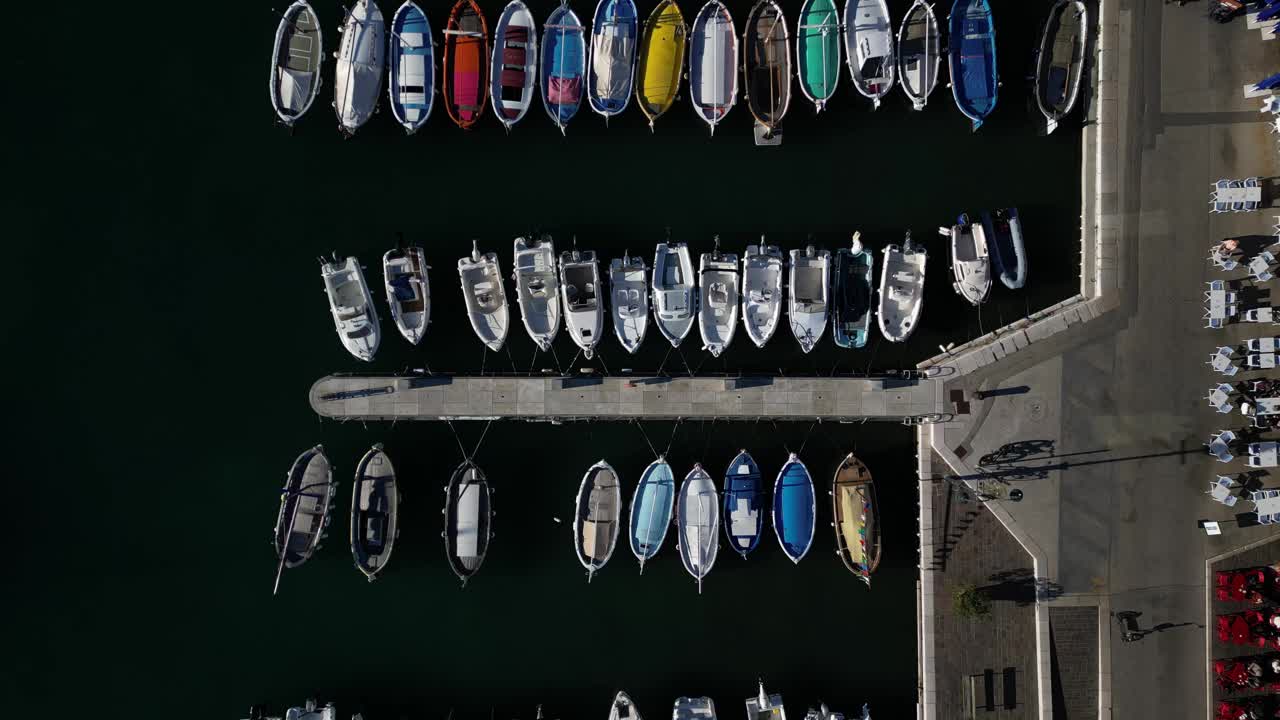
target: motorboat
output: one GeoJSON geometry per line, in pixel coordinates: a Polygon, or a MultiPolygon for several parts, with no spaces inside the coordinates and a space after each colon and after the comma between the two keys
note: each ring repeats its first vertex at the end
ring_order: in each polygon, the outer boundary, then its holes
{"type": "Polygon", "coordinates": [[[489,71],[490,93],[495,114],[504,127],[508,131],[523,118],[532,104],[538,59],[536,29],[534,19],[527,6],[520,0],[511,0],[504,9],[495,27],[492,55],[489,71]]]}
{"type": "Polygon", "coordinates": [[[731,462],[725,472],[723,499],[724,525],[726,537],[731,548],[744,558],[758,547],[763,532],[765,517],[761,477],[759,469],[751,455],[744,449],[731,462]]]}
{"type": "Polygon", "coordinates": [[[356,358],[367,362],[372,360],[380,345],[380,326],[378,316],[361,266],[353,255],[340,262],[335,256],[332,261],[321,260],[322,276],[337,334],[345,348],[356,358]]]}
{"type": "Polygon", "coordinates": [[[303,706],[296,706],[288,708],[283,716],[268,715],[259,705],[250,709],[250,720],[338,720],[338,713],[336,705],[331,702],[321,705],[313,698],[308,698],[303,706]]]}
{"type": "Polygon", "coordinates": [[[656,120],[668,111],[677,99],[683,70],[686,38],[686,25],[676,0],[659,0],[645,23],[638,52],[635,88],[637,102],[652,131],[656,120]]]}
{"type": "Polygon", "coordinates": [[[613,553],[619,533],[621,506],[621,493],[619,479],[613,468],[602,459],[593,465],[584,476],[577,495],[574,527],[575,551],[580,562],[587,571],[589,583],[596,571],[604,567],[613,553]]]}
{"type": "Polygon", "coordinates": [[[747,716],[747,720],[786,720],[786,715],[782,698],[780,694],[767,694],[762,682],[758,680],[758,695],[746,698],[745,703],[747,716]]]}
{"type": "Polygon", "coordinates": [[[428,273],[430,268],[426,265],[424,250],[417,245],[388,251],[383,257],[384,284],[391,315],[399,331],[406,340],[415,346],[421,341],[430,322],[431,306],[428,273]]]}
{"type": "Polygon", "coordinates": [[[680,697],[674,702],[672,720],[716,720],[716,712],[714,702],[710,697],[680,697]]]}
{"type": "Polygon", "coordinates": [[[487,26],[483,12],[475,0],[457,0],[451,10],[444,33],[444,41],[441,79],[442,95],[447,113],[456,125],[464,129],[471,128],[483,113],[488,100],[489,89],[488,68],[490,53],[487,26]]]}
{"type": "Polygon", "coordinates": [[[649,288],[647,268],[642,258],[624,253],[624,257],[612,260],[610,266],[610,283],[612,298],[612,317],[615,334],[622,345],[628,352],[634,354],[639,348],[644,339],[647,328],[649,312],[649,288]]]}
{"type": "Polygon", "coordinates": [[[290,127],[310,109],[322,85],[321,68],[323,61],[323,37],[316,14],[307,0],[296,0],[281,14],[273,48],[269,89],[272,106],[281,124],[290,127]]]}
{"type": "Polygon", "coordinates": [[[807,553],[812,543],[815,529],[816,503],[813,481],[808,469],[795,453],[791,453],[788,460],[781,469],[775,481],[772,512],[775,534],[784,552],[794,563],[798,563],[807,553]]]}
{"type": "Polygon", "coordinates": [[[554,10],[544,25],[539,76],[542,89],[542,99],[547,113],[563,135],[568,124],[580,109],[586,68],[586,42],[584,28],[579,18],[568,6],[568,0],[562,0],[561,5],[554,10]]]}
{"type": "Polygon", "coordinates": [[[678,544],[683,566],[697,581],[699,594],[701,594],[703,580],[713,567],[717,556],[718,550],[720,516],[719,500],[713,480],[699,464],[695,464],[685,479],[680,490],[677,509],[678,544]]]}
{"type": "Polygon", "coordinates": [[[687,244],[665,242],[657,245],[652,280],[654,306],[656,323],[660,332],[677,348],[694,325],[697,297],[697,278],[694,274],[687,244]]]}
{"type": "Polygon", "coordinates": [[[885,0],[846,0],[843,17],[846,58],[853,83],[858,92],[872,101],[873,109],[878,107],[895,82],[895,41],[888,8],[885,0]]]}
{"type": "Polygon", "coordinates": [[[884,337],[892,342],[904,342],[915,330],[922,308],[927,254],[924,248],[915,246],[908,230],[903,247],[889,245],[884,250],[879,292],[878,324],[884,337]]]}
{"type": "Polygon", "coordinates": [[[425,124],[433,108],[436,93],[435,80],[435,52],[430,29],[425,13],[413,0],[406,0],[393,17],[389,42],[388,94],[393,116],[410,136],[425,124]]]}
{"type": "Polygon", "coordinates": [[[897,37],[897,66],[901,87],[911,101],[914,110],[924,110],[931,93],[936,86],[941,58],[941,39],[938,23],[931,4],[926,0],[915,0],[904,17],[897,37]]]}
{"type": "Polygon", "coordinates": [[[874,253],[863,246],[859,233],[855,232],[850,248],[838,248],[833,259],[832,270],[832,326],[834,341],[840,348],[860,348],[866,345],[872,313],[872,301],[874,253]]]}
{"type": "Polygon", "coordinates": [[[446,488],[445,521],[444,537],[447,560],[464,587],[469,579],[477,572],[483,562],[492,537],[492,519],[491,492],[484,473],[470,460],[466,460],[456,468],[446,488]]]}
{"type": "Polygon", "coordinates": [[[286,474],[286,481],[280,497],[280,506],[274,533],[274,542],[278,563],[273,593],[277,593],[283,570],[298,567],[307,561],[318,548],[330,521],[331,501],[336,488],[330,463],[322,446],[318,445],[301,453],[286,474]]]}
{"type": "Polygon", "coordinates": [[[983,226],[989,241],[995,268],[1003,284],[1010,289],[1020,289],[1025,285],[1028,268],[1020,218],[1016,208],[1005,208],[982,214],[983,226]]]}
{"type": "Polygon", "coordinates": [[[831,492],[834,509],[834,524],[837,554],[848,569],[870,586],[871,576],[877,568],[881,559],[880,525],[877,513],[878,509],[872,475],[863,462],[851,453],[843,459],[833,478],[831,492]]]}
{"type": "Polygon", "coordinates": [[[398,520],[399,492],[397,487],[395,470],[390,458],[380,443],[374,445],[358,463],[353,487],[349,539],[355,565],[370,581],[374,580],[390,560],[395,541],[399,535],[398,520]]]}
{"type": "Polygon", "coordinates": [[[694,20],[689,41],[689,76],[691,104],[695,113],[708,127],[711,134],[736,103],[738,87],[738,43],[734,24],[728,8],[719,0],[707,0],[694,20]]]}
{"type": "Polygon", "coordinates": [[[983,226],[971,223],[967,214],[963,214],[958,217],[957,223],[949,228],[939,228],[939,233],[950,238],[952,271],[954,276],[953,289],[972,305],[977,306],[985,302],[990,293],[992,282],[991,266],[986,235],[983,226]]]}
{"type": "Polygon", "coordinates": [[[827,250],[818,251],[811,245],[802,250],[790,250],[789,285],[790,290],[788,314],[792,331],[804,353],[810,352],[824,333],[827,323],[829,299],[830,254],[827,250]]]}
{"type": "Polygon", "coordinates": [[[595,251],[573,249],[560,254],[560,275],[564,315],[570,337],[582,350],[585,357],[591,360],[603,334],[604,309],[601,294],[599,269],[595,251]]]}
{"type": "Polygon", "coordinates": [[[797,75],[801,91],[809,101],[813,103],[817,112],[821,112],[837,89],[840,73],[841,49],[840,16],[833,0],[806,0],[801,6],[796,35],[797,75]]]}
{"type": "Polygon", "coordinates": [[[629,517],[631,549],[639,561],[642,574],[646,561],[654,557],[661,547],[671,523],[675,497],[674,476],[670,466],[663,457],[659,457],[647,467],[642,474],[631,503],[629,517]]]}
{"type": "Polygon", "coordinates": [[[643,720],[634,702],[625,691],[618,691],[612,703],[608,720],[643,720]]]}
{"type": "Polygon", "coordinates": [[[533,241],[521,236],[514,240],[514,278],[516,285],[518,302],[525,329],[538,348],[544,352],[550,349],[560,327],[560,288],[553,242],[548,235],[539,240],[533,241]]]}
{"type": "Polygon", "coordinates": [[[988,0],[954,0],[949,21],[949,71],[954,99],[961,112],[972,121],[972,128],[976,131],[995,108],[998,98],[998,82],[995,29],[988,0]]]}
{"type": "Polygon", "coordinates": [[[782,313],[781,305],[782,299],[783,256],[779,247],[765,244],[762,237],[760,245],[748,245],[742,261],[742,317],[748,336],[757,347],[763,347],[774,334],[782,313]]]}
{"type": "Polygon", "coordinates": [[[490,350],[499,351],[505,342],[509,326],[509,310],[496,253],[481,254],[474,240],[471,256],[458,259],[458,266],[462,290],[470,322],[475,333],[490,350]]]}
{"type": "Polygon", "coordinates": [[[774,0],[758,0],[749,13],[745,26],[743,46],[744,62],[744,81],[747,87],[745,99],[755,120],[758,144],[767,144],[778,129],[789,107],[793,71],[791,66],[790,41],[787,22],[781,9],[774,0]]]}
{"type": "Polygon", "coordinates": [[[715,252],[702,254],[700,258],[699,328],[704,349],[711,353],[713,357],[719,357],[732,341],[737,326],[739,305],[739,282],[738,259],[735,254],[720,252],[717,239],[715,252]]]}
{"type": "Polygon", "coordinates": [[[374,0],[357,0],[350,10],[346,10],[338,49],[336,53],[334,107],[343,137],[351,137],[376,111],[386,62],[384,56],[387,47],[384,37],[386,29],[382,14],[374,0]]]}
{"type": "Polygon", "coordinates": [[[586,74],[588,103],[594,112],[608,119],[623,112],[628,106],[633,89],[639,31],[638,15],[634,0],[598,0],[591,28],[590,56],[586,74]]]}
{"type": "Polygon", "coordinates": [[[1047,133],[1052,133],[1064,117],[1071,112],[1077,101],[1081,84],[1090,26],[1088,9],[1083,0],[1058,0],[1050,11],[1041,39],[1036,69],[1035,92],[1037,104],[1047,123],[1047,133]]]}

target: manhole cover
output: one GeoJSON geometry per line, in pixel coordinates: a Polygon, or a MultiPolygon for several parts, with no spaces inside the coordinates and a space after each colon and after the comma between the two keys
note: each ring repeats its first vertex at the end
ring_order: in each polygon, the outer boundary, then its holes
{"type": "Polygon", "coordinates": [[[1035,421],[1039,421],[1043,419],[1045,411],[1043,400],[1036,398],[1027,400],[1027,412],[1031,420],[1035,421]]]}

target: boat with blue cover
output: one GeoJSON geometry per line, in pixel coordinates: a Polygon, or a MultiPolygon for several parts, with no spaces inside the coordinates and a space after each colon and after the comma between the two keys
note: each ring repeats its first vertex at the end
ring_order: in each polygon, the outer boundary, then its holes
{"type": "Polygon", "coordinates": [[[599,0],[592,22],[590,61],[586,76],[588,102],[592,110],[606,119],[625,111],[631,97],[636,60],[637,43],[639,32],[637,12],[634,0],[599,0]]]}
{"type": "Polygon", "coordinates": [[[773,523],[776,536],[785,553],[794,563],[798,563],[811,547],[815,530],[816,502],[813,481],[808,469],[795,453],[791,453],[788,460],[779,473],[775,481],[773,501],[773,523]]]}
{"type": "Polygon", "coordinates": [[[390,67],[388,89],[392,112],[397,122],[411,135],[423,126],[430,116],[436,91],[434,70],[435,59],[430,27],[424,12],[413,0],[407,0],[397,11],[393,18],[388,53],[390,67]]]}
{"type": "Polygon", "coordinates": [[[1016,208],[1003,208],[990,213],[982,212],[982,223],[992,250],[992,260],[1002,283],[1010,289],[1020,289],[1025,285],[1027,274],[1027,263],[1020,218],[1016,208]]]}
{"type": "Polygon", "coordinates": [[[949,68],[953,94],[958,107],[972,122],[974,131],[978,129],[996,106],[998,97],[998,81],[995,30],[988,0],[955,0],[949,20],[950,35],[949,68]]]}
{"type": "Polygon", "coordinates": [[[652,558],[661,548],[671,522],[674,505],[675,491],[673,471],[663,457],[659,457],[644,470],[630,506],[630,535],[631,549],[639,561],[642,573],[646,561],[652,558]]]}
{"type": "Polygon", "coordinates": [[[564,135],[568,123],[580,110],[586,66],[585,32],[581,21],[564,0],[552,13],[545,24],[541,51],[540,76],[543,103],[550,117],[564,135]]]}
{"type": "Polygon", "coordinates": [[[866,345],[872,310],[872,300],[874,253],[862,245],[859,232],[855,232],[850,248],[841,248],[836,251],[832,268],[832,293],[833,297],[832,322],[835,343],[841,348],[860,348],[866,345]]]}
{"type": "Polygon", "coordinates": [[[763,498],[760,471],[752,456],[745,450],[741,450],[726,469],[723,496],[723,509],[725,534],[732,549],[744,558],[758,547],[764,526],[763,498]]]}

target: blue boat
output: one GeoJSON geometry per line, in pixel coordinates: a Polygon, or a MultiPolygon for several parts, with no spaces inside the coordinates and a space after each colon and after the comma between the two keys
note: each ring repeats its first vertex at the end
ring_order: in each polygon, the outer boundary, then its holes
{"type": "Polygon", "coordinates": [[[983,211],[982,222],[988,241],[994,266],[1003,284],[1010,289],[1021,289],[1025,284],[1028,270],[1024,243],[1020,219],[1016,208],[1004,208],[990,213],[983,211]]]}
{"type": "Polygon", "coordinates": [[[642,573],[646,561],[655,555],[662,545],[671,522],[675,495],[674,475],[671,468],[664,458],[660,457],[646,468],[642,475],[632,500],[630,512],[630,538],[632,551],[639,561],[642,573]]]}
{"type": "Polygon", "coordinates": [[[811,475],[795,453],[791,453],[788,460],[779,473],[774,486],[773,509],[773,521],[775,533],[784,551],[793,562],[798,563],[810,549],[814,537],[816,512],[814,487],[811,475]]]}
{"type": "Polygon", "coordinates": [[[637,11],[634,0],[600,0],[594,14],[591,38],[591,61],[587,73],[588,101],[592,110],[607,119],[624,111],[631,98],[637,50],[638,26],[637,11]]]}
{"type": "Polygon", "coordinates": [[[725,474],[723,498],[723,524],[727,538],[732,549],[744,558],[759,545],[764,525],[763,500],[759,468],[749,453],[743,449],[729,465],[725,474]]]}
{"type": "Polygon", "coordinates": [[[435,67],[434,48],[429,24],[423,10],[411,0],[407,0],[394,15],[389,42],[389,76],[388,89],[392,112],[397,122],[411,135],[423,126],[431,113],[436,92],[434,71],[435,67]]]}
{"type": "Polygon", "coordinates": [[[954,98],[961,112],[972,120],[974,131],[979,128],[997,104],[998,88],[995,30],[988,0],[955,0],[949,21],[950,31],[949,68],[954,98]]]}
{"type": "Polygon", "coordinates": [[[840,248],[835,252],[832,270],[832,321],[835,344],[842,348],[863,348],[867,342],[869,325],[871,319],[874,257],[873,252],[865,248],[860,240],[860,233],[855,232],[850,248],[840,248]]]}
{"type": "Polygon", "coordinates": [[[567,0],[563,0],[561,5],[553,11],[545,24],[540,63],[540,81],[544,105],[550,117],[563,134],[567,124],[577,113],[581,104],[585,73],[585,40],[584,29],[578,17],[567,5],[567,0]]]}

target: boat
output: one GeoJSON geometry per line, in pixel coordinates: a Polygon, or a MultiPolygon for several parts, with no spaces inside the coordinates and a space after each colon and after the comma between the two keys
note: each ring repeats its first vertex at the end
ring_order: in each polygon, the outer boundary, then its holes
{"type": "Polygon", "coordinates": [[[674,704],[672,720],[716,720],[716,714],[714,702],[710,697],[678,697],[674,704]]]}
{"type": "Polygon", "coordinates": [[[433,108],[435,93],[435,52],[428,21],[422,9],[412,0],[406,0],[393,17],[389,46],[388,93],[393,116],[410,136],[425,124],[433,108]]]}
{"type": "Polygon", "coordinates": [[[939,27],[931,4],[925,0],[915,0],[904,17],[897,38],[897,68],[902,89],[911,101],[914,110],[924,110],[929,96],[936,86],[941,56],[939,27]]]}
{"type": "Polygon", "coordinates": [[[757,347],[763,347],[774,334],[782,313],[781,306],[782,298],[783,256],[778,246],[766,245],[762,236],[761,244],[747,246],[742,262],[741,314],[748,336],[757,347]]]}
{"type": "Polygon", "coordinates": [[[384,284],[392,317],[401,335],[412,344],[417,345],[423,337],[430,321],[431,306],[428,270],[423,249],[417,245],[388,251],[383,257],[384,284]]]}
{"type": "Polygon", "coordinates": [[[624,691],[620,691],[616,694],[612,703],[608,720],[643,720],[635,704],[628,694],[624,691]]]}
{"type": "Polygon", "coordinates": [[[763,509],[763,496],[760,470],[752,457],[746,450],[741,450],[726,468],[723,497],[724,529],[730,547],[744,558],[758,547],[763,532],[765,517],[763,509]]]}
{"type": "Polygon", "coordinates": [[[539,349],[545,352],[550,349],[560,327],[560,288],[553,243],[548,235],[539,240],[532,241],[524,237],[517,237],[514,241],[514,277],[522,321],[527,332],[539,349]]]}
{"type": "Polygon", "coordinates": [[[873,109],[878,108],[883,98],[891,89],[895,80],[895,56],[894,37],[888,8],[884,0],[846,0],[844,14],[846,59],[853,83],[860,94],[872,100],[873,109]]]}
{"type": "Polygon", "coordinates": [[[374,0],[357,0],[350,10],[346,10],[338,50],[336,54],[334,107],[343,137],[351,137],[377,110],[385,63],[385,23],[380,10],[374,0]]]}
{"type": "Polygon", "coordinates": [[[372,360],[380,345],[380,327],[378,315],[358,260],[352,256],[339,262],[335,255],[331,262],[321,259],[322,276],[337,334],[345,348],[356,358],[367,362],[372,360]]]}
{"type": "Polygon", "coordinates": [[[789,285],[790,290],[788,314],[792,331],[804,353],[810,352],[824,333],[827,323],[829,299],[830,254],[827,250],[818,251],[811,245],[802,250],[790,250],[789,285]]]}
{"type": "Polygon", "coordinates": [[[720,252],[718,237],[715,252],[702,254],[700,258],[699,329],[704,349],[717,358],[731,343],[737,326],[739,305],[739,285],[738,258],[734,254],[720,252]]]}
{"type": "Polygon", "coordinates": [[[463,294],[472,328],[484,344],[495,352],[501,349],[506,340],[509,324],[509,310],[496,253],[481,254],[474,240],[471,256],[458,259],[458,266],[463,294]]]}
{"type": "Polygon", "coordinates": [[[859,233],[855,232],[850,247],[837,250],[833,259],[832,270],[832,326],[834,341],[840,348],[860,348],[866,345],[872,312],[872,300],[874,253],[863,246],[859,233]]]}
{"type": "Polygon", "coordinates": [[[446,488],[445,525],[444,537],[447,560],[464,587],[471,576],[477,572],[483,562],[492,536],[492,521],[491,492],[484,474],[471,460],[466,460],[456,468],[446,488]]]}
{"type": "Polygon", "coordinates": [[[542,91],[542,98],[546,111],[563,135],[567,125],[580,109],[586,68],[586,45],[584,29],[580,19],[568,6],[568,0],[562,0],[562,4],[553,11],[544,26],[539,75],[542,91]]]}
{"type": "Polygon", "coordinates": [[[314,10],[306,0],[296,0],[281,14],[273,48],[269,88],[272,106],[281,124],[289,128],[310,109],[322,85],[321,70],[323,59],[323,36],[314,10]]]}
{"type": "Polygon", "coordinates": [[[694,323],[697,291],[697,278],[694,274],[687,244],[665,242],[657,245],[652,281],[656,324],[661,332],[670,342],[676,348],[688,334],[694,323]]]}
{"type": "Polygon", "coordinates": [[[939,233],[950,238],[952,271],[955,279],[953,286],[956,292],[972,305],[977,306],[986,301],[992,286],[991,268],[986,235],[983,226],[971,223],[967,214],[961,214],[956,224],[949,228],[939,228],[939,233]]]}
{"type": "Polygon", "coordinates": [[[983,224],[991,249],[995,267],[1002,283],[1009,289],[1020,289],[1025,285],[1027,274],[1027,262],[1019,214],[1016,208],[1005,208],[989,213],[984,212],[982,216],[983,224]]]}
{"type": "Polygon", "coordinates": [[[535,21],[527,6],[520,0],[511,0],[504,9],[495,27],[491,61],[489,70],[490,92],[494,113],[507,131],[522,119],[532,103],[538,58],[535,21]]]}
{"type": "Polygon", "coordinates": [[[1081,84],[1090,25],[1088,9],[1083,0],[1058,0],[1050,11],[1041,39],[1035,78],[1035,92],[1037,104],[1047,123],[1047,133],[1052,133],[1064,117],[1071,112],[1077,101],[1081,84]]]}
{"type": "Polygon", "coordinates": [[[620,484],[616,471],[606,462],[602,460],[593,465],[584,476],[577,494],[574,531],[575,551],[580,562],[587,571],[589,583],[595,572],[603,568],[613,553],[619,533],[621,506],[620,484]]]}
{"type": "Polygon", "coordinates": [[[745,99],[755,120],[758,144],[767,144],[777,130],[789,107],[791,88],[790,41],[786,19],[775,0],[758,0],[751,10],[746,22],[743,41],[744,77],[747,87],[745,99]]]}
{"type": "Polygon", "coordinates": [[[775,534],[784,552],[794,563],[798,563],[810,549],[814,536],[816,509],[815,493],[812,478],[808,470],[795,453],[791,453],[788,460],[781,469],[775,481],[772,512],[775,534]]]}
{"type": "Polygon", "coordinates": [[[840,73],[841,48],[840,37],[840,18],[833,0],[805,0],[801,8],[797,28],[796,50],[797,62],[797,75],[801,91],[809,101],[813,103],[817,112],[821,112],[837,89],[840,73]]]}
{"type": "Polygon", "coordinates": [[[831,492],[834,511],[834,522],[836,551],[846,567],[870,587],[871,576],[877,568],[881,559],[880,525],[877,513],[878,509],[873,480],[870,472],[863,462],[850,453],[843,460],[833,477],[831,492]]]}
{"type": "Polygon", "coordinates": [[[587,98],[591,109],[606,120],[623,112],[629,103],[633,88],[639,30],[637,9],[633,0],[599,0],[592,22],[590,58],[587,69],[587,98]]]}
{"type": "Polygon", "coordinates": [[[925,248],[914,246],[909,230],[903,246],[889,245],[884,249],[879,291],[878,323],[884,337],[892,342],[904,342],[915,330],[922,308],[927,255],[925,248]]]}
{"type": "Polygon", "coordinates": [[[631,549],[639,561],[642,574],[646,561],[654,557],[664,542],[667,530],[671,523],[675,497],[674,476],[670,466],[663,457],[659,457],[647,467],[642,474],[630,506],[629,519],[631,549]]]}
{"type": "Polygon", "coordinates": [[[255,706],[250,709],[250,720],[338,720],[337,708],[334,703],[330,702],[322,706],[313,698],[308,698],[303,706],[296,706],[288,708],[283,716],[279,716],[267,714],[261,706],[255,706]]]}
{"type": "Polygon", "coordinates": [[[279,561],[272,595],[277,593],[283,570],[297,567],[306,562],[318,548],[330,521],[330,512],[332,497],[336,489],[331,466],[322,446],[318,445],[301,453],[292,465],[286,476],[286,482],[280,497],[280,507],[274,534],[274,546],[279,561]]]}
{"type": "Polygon", "coordinates": [[[611,260],[609,277],[612,296],[612,317],[615,334],[622,345],[628,352],[634,354],[643,342],[646,333],[649,313],[647,268],[642,258],[630,256],[624,252],[624,258],[611,260]]]}
{"type": "Polygon", "coordinates": [[[645,24],[638,51],[635,89],[637,102],[652,131],[656,120],[668,111],[677,99],[683,70],[686,35],[686,28],[683,16],[675,0],[659,0],[645,24]]]}
{"type": "Polygon", "coordinates": [[[446,111],[455,124],[464,129],[471,128],[482,115],[488,100],[488,64],[490,55],[487,26],[483,12],[474,0],[457,0],[451,10],[445,30],[441,79],[442,94],[446,111]]]}
{"type": "Polygon", "coordinates": [[[745,703],[747,715],[747,720],[786,720],[786,715],[781,694],[766,694],[762,681],[758,681],[758,692],[756,696],[746,698],[745,703]]]}
{"type": "Polygon", "coordinates": [[[685,479],[680,490],[677,508],[678,546],[683,565],[697,582],[699,594],[701,594],[703,580],[713,567],[718,553],[720,515],[719,500],[713,480],[699,464],[695,464],[685,479]]]}
{"type": "Polygon", "coordinates": [[[581,348],[586,359],[591,359],[603,333],[604,308],[600,294],[600,278],[596,252],[588,250],[581,251],[576,248],[562,253],[560,259],[560,276],[564,315],[570,337],[581,348]]]}
{"type": "Polygon", "coordinates": [[[733,21],[728,8],[719,0],[708,0],[694,19],[689,44],[689,77],[691,104],[696,115],[707,124],[710,134],[714,135],[715,129],[736,103],[738,87],[738,43],[733,21]]]}
{"type": "Polygon", "coordinates": [[[352,498],[349,541],[356,567],[372,582],[383,570],[390,559],[395,541],[399,533],[397,518],[399,497],[394,466],[380,443],[374,445],[359,462],[356,470],[352,498]]]}
{"type": "Polygon", "coordinates": [[[988,0],[954,0],[949,21],[950,32],[949,45],[949,71],[954,99],[961,112],[972,121],[972,128],[976,131],[995,108],[998,98],[998,75],[997,71],[995,30],[988,0]]]}

